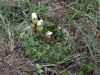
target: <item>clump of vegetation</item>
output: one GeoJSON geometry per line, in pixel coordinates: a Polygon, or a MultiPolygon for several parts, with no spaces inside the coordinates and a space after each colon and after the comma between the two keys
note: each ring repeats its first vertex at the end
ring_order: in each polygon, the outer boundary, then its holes
{"type": "Polygon", "coordinates": [[[36,13],[32,13],[32,25],[29,26],[29,29],[25,29],[23,36],[21,37],[22,51],[25,55],[26,56],[31,58],[38,59],[39,62],[43,62],[56,63],[56,61],[60,61],[61,60],[65,57],[67,56],[67,54],[71,51],[71,47],[70,49],[68,43],[70,43],[66,40],[68,40],[68,35],[65,34],[65,31],[67,30],[62,30],[62,29],[59,25],[58,27],[58,23],[57,21],[53,24],[50,22],[43,22],[43,20],[42,19],[38,20],[37,17],[36,13]]]}

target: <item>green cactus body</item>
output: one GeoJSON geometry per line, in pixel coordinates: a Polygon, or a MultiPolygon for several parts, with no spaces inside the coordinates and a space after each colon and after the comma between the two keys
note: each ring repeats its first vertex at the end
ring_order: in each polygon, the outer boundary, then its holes
{"type": "Polygon", "coordinates": [[[32,19],[32,23],[35,24],[37,24],[38,20],[39,19],[32,19]]]}
{"type": "Polygon", "coordinates": [[[40,33],[41,33],[43,29],[43,25],[39,25],[41,26],[37,26],[37,28],[36,28],[39,34],[40,33]]]}

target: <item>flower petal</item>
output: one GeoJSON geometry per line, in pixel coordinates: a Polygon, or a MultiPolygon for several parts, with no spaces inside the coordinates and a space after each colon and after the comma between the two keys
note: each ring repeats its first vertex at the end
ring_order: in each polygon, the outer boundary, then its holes
{"type": "Polygon", "coordinates": [[[36,18],[35,19],[37,18],[37,14],[35,13],[30,14],[32,15],[32,19],[36,18]]]}

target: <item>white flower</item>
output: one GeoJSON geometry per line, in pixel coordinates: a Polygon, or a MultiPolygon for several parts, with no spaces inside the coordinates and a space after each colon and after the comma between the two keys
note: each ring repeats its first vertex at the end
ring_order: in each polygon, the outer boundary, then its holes
{"type": "Polygon", "coordinates": [[[48,31],[46,34],[48,36],[52,35],[53,32],[48,31]]]}
{"type": "Polygon", "coordinates": [[[38,21],[37,23],[37,27],[38,26],[42,25],[41,21],[38,21]]]}
{"type": "Polygon", "coordinates": [[[32,23],[36,25],[38,21],[37,16],[37,14],[35,13],[30,14],[32,15],[32,23]]]}
{"type": "Polygon", "coordinates": [[[41,33],[43,29],[43,20],[42,19],[37,22],[37,27],[36,28],[39,33],[41,33]]]}
{"type": "Polygon", "coordinates": [[[45,38],[48,43],[50,40],[50,34],[51,36],[53,32],[47,31],[45,35],[45,38]]]}
{"type": "Polygon", "coordinates": [[[32,15],[32,19],[37,19],[37,14],[35,13],[30,14],[32,15]]]}
{"type": "Polygon", "coordinates": [[[43,20],[42,19],[37,22],[37,26],[43,25],[43,20]]]}
{"type": "Polygon", "coordinates": [[[43,20],[41,19],[40,21],[43,26],[43,20]]]}

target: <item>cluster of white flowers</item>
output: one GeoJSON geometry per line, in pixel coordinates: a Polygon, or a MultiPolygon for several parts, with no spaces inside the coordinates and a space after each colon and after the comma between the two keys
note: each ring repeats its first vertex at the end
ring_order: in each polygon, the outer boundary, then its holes
{"type": "MultiPolygon", "coordinates": [[[[41,33],[43,29],[43,20],[42,19],[38,20],[37,18],[37,14],[35,13],[30,14],[32,15],[32,20],[33,24],[37,25],[37,28],[36,28],[39,33],[41,33]]],[[[52,32],[48,31],[47,31],[45,35],[46,36],[50,37],[51,34],[52,36],[52,32]]]]}

